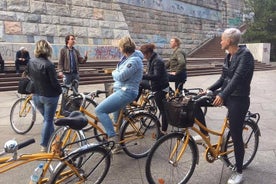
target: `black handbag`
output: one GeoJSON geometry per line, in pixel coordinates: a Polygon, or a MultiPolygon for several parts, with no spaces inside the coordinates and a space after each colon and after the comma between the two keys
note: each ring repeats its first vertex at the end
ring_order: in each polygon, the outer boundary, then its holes
{"type": "Polygon", "coordinates": [[[19,81],[18,86],[18,93],[23,94],[30,94],[34,92],[34,85],[32,80],[27,77],[23,77],[25,78],[21,78],[19,81]]]}

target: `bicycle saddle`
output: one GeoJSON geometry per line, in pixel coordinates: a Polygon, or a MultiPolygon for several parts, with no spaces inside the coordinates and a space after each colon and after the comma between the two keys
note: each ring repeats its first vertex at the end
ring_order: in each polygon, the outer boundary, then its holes
{"type": "Polygon", "coordinates": [[[80,130],[85,127],[88,123],[88,120],[81,112],[77,111],[72,111],[68,117],[61,118],[56,120],[55,123],[56,126],[68,126],[73,129],[76,130],[80,130]]]}

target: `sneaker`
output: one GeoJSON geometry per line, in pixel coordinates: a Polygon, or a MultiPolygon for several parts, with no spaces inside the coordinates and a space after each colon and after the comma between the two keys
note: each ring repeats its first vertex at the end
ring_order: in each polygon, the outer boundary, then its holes
{"type": "Polygon", "coordinates": [[[40,152],[41,151],[42,152],[46,152],[47,151],[47,147],[41,146],[40,152]]]}
{"type": "Polygon", "coordinates": [[[242,182],[243,178],[243,174],[241,173],[242,174],[235,172],[234,172],[230,178],[229,178],[227,183],[230,184],[240,184],[242,182]]]}
{"type": "Polygon", "coordinates": [[[122,149],[121,145],[119,143],[119,138],[117,135],[108,139],[110,141],[114,141],[115,143],[115,144],[112,150],[112,153],[115,154],[119,153],[122,149]]]}
{"type": "MultiPolygon", "coordinates": [[[[194,136],[193,137],[193,138],[197,144],[201,144],[205,143],[205,142],[201,136],[200,135],[196,135],[194,136]]],[[[207,138],[208,139],[210,140],[210,138],[208,135],[207,138]]]]}

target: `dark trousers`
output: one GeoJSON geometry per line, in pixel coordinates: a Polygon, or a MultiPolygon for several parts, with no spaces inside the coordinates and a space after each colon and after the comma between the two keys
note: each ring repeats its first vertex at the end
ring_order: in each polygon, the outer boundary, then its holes
{"type": "Polygon", "coordinates": [[[163,99],[167,98],[166,97],[166,93],[168,92],[162,91],[157,91],[159,92],[155,92],[154,97],[156,104],[160,112],[162,120],[162,129],[160,130],[165,131],[167,131],[168,125],[166,118],[163,102],[163,99]]]}
{"type": "MultiPolygon", "coordinates": [[[[207,127],[204,114],[201,108],[200,109],[200,105],[197,105],[194,114],[195,112],[195,117],[200,123],[206,127],[207,127]]],[[[199,127],[201,132],[205,135],[208,135],[208,132],[205,130],[199,127]]]]}
{"type": "Polygon", "coordinates": [[[4,72],[4,61],[2,60],[0,60],[0,66],[1,64],[0,72],[4,72]]]}
{"type": "Polygon", "coordinates": [[[226,106],[228,109],[229,125],[231,136],[233,141],[235,158],[236,160],[236,165],[237,171],[238,173],[242,173],[242,168],[244,156],[244,146],[242,134],[243,129],[243,125],[245,117],[250,105],[250,98],[245,96],[246,97],[232,97],[232,96],[227,99],[226,106]]]}
{"type": "Polygon", "coordinates": [[[27,65],[28,62],[26,61],[21,61],[17,60],[15,61],[16,73],[19,73],[20,71],[20,67],[19,69],[20,65],[27,65]]]}
{"type": "Polygon", "coordinates": [[[169,80],[169,82],[175,82],[175,91],[178,87],[179,91],[182,91],[183,89],[183,84],[186,82],[187,76],[186,70],[185,70],[181,72],[176,75],[174,75],[168,74],[169,80]]]}

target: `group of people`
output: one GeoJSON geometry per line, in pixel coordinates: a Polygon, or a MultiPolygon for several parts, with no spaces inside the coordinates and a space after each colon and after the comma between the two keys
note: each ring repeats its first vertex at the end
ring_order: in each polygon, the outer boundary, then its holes
{"type": "MultiPolygon", "coordinates": [[[[106,98],[96,107],[95,112],[100,121],[103,125],[109,138],[118,143],[118,137],[114,129],[112,121],[109,114],[114,113],[114,121],[117,121],[119,110],[123,108],[128,104],[134,101],[139,93],[139,85],[142,80],[148,81],[150,88],[154,94],[154,98],[162,116],[162,120],[161,133],[166,135],[168,127],[162,101],[169,90],[169,82],[175,82],[175,87],[182,89],[187,77],[186,64],[186,55],[180,47],[180,41],[177,37],[170,40],[170,45],[174,52],[166,64],[155,50],[155,45],[151,43],[142,45],[138,51],[134,41],[129,37],[123,37],[119,42],[118,46],[122,56],[115,69],[112,73],[113,81],[114,79],[113,93],[106,98]],[[146,73],[143,73],[143,59],[146,59],[148,63],[146,73]]],[[[229,116],[230,130],[235,150],[236,166],[236,171],[228,180],[228,184],[240,183],[242,180],[242,168],[244,153],[244,147],[242,137],[242,129],[243,121],[248,110],[250,102],[250,85],[254,68],[254,60],[252,55],[246,47],[238,45],[241,37],[241,32],[235,28],[228,28],[223,33],[221,37],[221,49],[227,51],[227,55],[224,62],[221,77],[212,85],[207,89],[217,91],[213,105],[218,106],[224,105],[228,108],[229,116]]],[[[41,146],[44,152],[51,134],[54,130],[53,121],[56,108],[61,90],[54,65],[49,59],[52,53],[52,49],[49,43],[45,40],[41,40],[36,43],[34,52],[35,58],[31,58],[24,73],[34,81],[34,101],[38,109],[44,117],[41,146]]],[[[83,63],[87,61],[87,51],[84,57],[80,55],[79,51],[74,48],[75,40],[74,35],[70,35],[65,38],[66,45],[61,49],[58,67],[58,75],[64,78],[64,82],[68,84],[74,79],[79,79],[78,68],[78,63],[83,63]]],[[[201,116],[202,121],[206,126],[204,116],[201,116]]],[[[121,149],[117,145],[114,149],[121,149]]]]}

